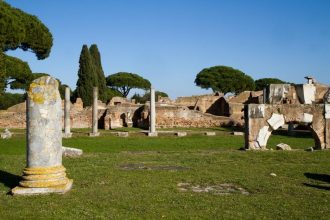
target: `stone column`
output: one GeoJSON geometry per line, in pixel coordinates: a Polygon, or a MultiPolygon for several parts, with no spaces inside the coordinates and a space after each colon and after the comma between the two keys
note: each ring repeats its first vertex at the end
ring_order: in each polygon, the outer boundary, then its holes
{"type": "Polygon", "coordinates": [[[89,136],[94,137],[99,136],[100,134],[98,131],[98,87],[93,87],[93,98],[92,115],[92,133],[89,134],[89,136]]]}
{"type": "Polygon", "coordinates": [[[58,89],[58,82],[53,78],[48,76],[44,76],[33,81],[29,88],[27,100],[27,165],[23,172],[23,177],[18,186],[11,190],[14,195],[25,195],[51,193],[64,193],[71,189],[72,185],[72,181],[66,177],[65,169],[62,165],[62,120],[61,100],[58,89]]]}
{"type": "Polygon", "coordinates": [[[72,136],[72,134],[70,130],[70,104],[71,106],[70,97],[70,89],[71,88],[67,87],[65,89],[65,93],[64,110],[64,129],[63,138],[71,138],[72,136]]]}
{"type": "Polygon", "coordinates": [[[151,85],[150,92],[150,118],[149,131],[148,136],[157,136],[156,127],[156,116],[155,99],[155,90],[151,85]]]}

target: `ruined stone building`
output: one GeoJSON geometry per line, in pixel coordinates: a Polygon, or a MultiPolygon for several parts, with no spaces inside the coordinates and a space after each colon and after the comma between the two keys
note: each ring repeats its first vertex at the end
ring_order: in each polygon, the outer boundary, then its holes
{"type": "Polygon", "coordinates": [[[267,142],[272,132],[277,129],[286,124],[295,123],[303,123],[309,127],[313,134],[315,142],[315,148],[321,149],[330,148],[330,90],[329,86],[317,83],[310,77],[306,77],[308,81],[306,84],[293,85],[287,84],[270,84],[264,91],[264,104],[250,104],[246,106],[245,113],[246,132],[245,133],[245,147],[248,149],[265,149],[267,145],[267,142]]]}

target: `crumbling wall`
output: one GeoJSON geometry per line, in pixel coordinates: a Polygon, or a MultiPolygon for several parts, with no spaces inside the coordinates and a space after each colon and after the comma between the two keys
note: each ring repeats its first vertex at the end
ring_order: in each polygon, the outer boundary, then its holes
{"type": "Polygon", "coordinates": [[[304,123],[310,126],[311,131],[313,132],[315,143],[315,148],[321,149],[330,148],[329,130],[330,111],[326,110],[329,104],[323,105],[325,104],[281,104],[277,105],[263,104],[251,104],[246,106],[245,113],[246,132],[245,133],[245,147],[248,149],[265,149],[267,146],[267,142],[272,132],[285,124],[294,123],[304,123]]]}
{"type": "MultiPolygon", "coordinates": [[[[219,126],[226,125],[231,123],[231,119],[229,117],[217,116],[206,113],[202,113],[196,110],[190,110],[190,108],[171,105],[162,106],[157,104],[156,109],[156,126],[159,128],[187,127],[214,127],[219,126]]],[[[149,107],[146,105],[141,113],[141,118],[139,121],[139,127],[148,128],[149,124],[149,107]]]]}

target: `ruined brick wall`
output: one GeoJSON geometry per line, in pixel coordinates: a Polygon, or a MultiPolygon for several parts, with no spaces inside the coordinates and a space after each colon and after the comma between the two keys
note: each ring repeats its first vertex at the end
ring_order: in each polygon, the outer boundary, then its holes
{"type": "Polygon", "coordinates": [[[314,136],[315,142],[315,147],[319,149],[330,148],[330,141],[327,127],[330,125],[330,108],[329,104],[323,105],[325,104],[284,104],[280,105],[260,104],[251,104],[247,106],[245,114],[246,116],[246,138],[245,147],[248,149],[265,149],[267,145],[267,141],[273,130],[276,130],[280,127],[291,122],[308,124],[314,136]],[[327,107],[329,110],[329,115],[327,115],[327,107]]]}
{"type": "MultiPolygon", "coordinates": [[[[194,110],[190,110],[189,108],[185,107],[176,106],[172,105],[164,106],[156,105],[156,126],[159,128],[187,127],[213,127],[225,125],[231,123],[231,119],[228,117],[220,116],[216,116],[198,111],[194,110]]],[[[149,124],[149,114],[148,107],[147,105],[141,113],[141,119],[139,122],[140,127],[148,128],[149,124]]]]}
{"type": "MultiPolygon", "coordinates": [[[[25,103],[21,103],[6,110],[0,111],[0,128],[26,128],[26,107],[25,103]]],[[[70,117],[71,119],[71,128],[91,128],[92,124],[92,107],[82,108],[79,103],[78,105],[73,104],[71,107],[70,117]]],[[[98,112],[99,120],[104,115],[105,109],[101,105],[98,112]]],[[[64,125],[64,120],[62,120],[62,129],[64,125]]],[[[64,115],[64,112],[61,113],[64,115]]]]}

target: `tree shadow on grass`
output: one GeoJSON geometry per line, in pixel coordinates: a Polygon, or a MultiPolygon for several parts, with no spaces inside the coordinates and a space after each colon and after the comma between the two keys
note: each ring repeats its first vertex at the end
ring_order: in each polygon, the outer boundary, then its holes
{"type": "Polygon", "coordinates": [[[19,183],[21,180],[21,176],[15,175],[2,170],[0,170],[0,183],[3,183],[5,186],[10,188],[11,189],[19,185],[19,183]]]}
{"type": "Polygon", "coordinates": [[[330,190],[330,175],[326,174],[307,173],[306,173],[304,173],[305,177],[307,177],[307,178],[323,182],[322,184],[316,184],[304,183],[305,186],[311,187],[324,190],[330,190]]]}

